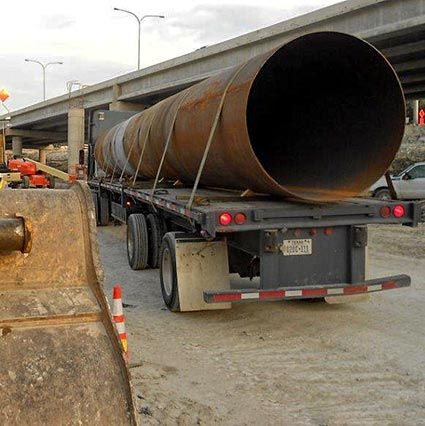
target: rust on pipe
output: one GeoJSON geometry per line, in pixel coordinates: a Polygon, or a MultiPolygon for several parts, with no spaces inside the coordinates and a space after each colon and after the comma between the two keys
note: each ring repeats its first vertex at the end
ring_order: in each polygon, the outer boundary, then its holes
{"type": "Polygon", "coordinates": [[[368,43],[350,35],[332,32],[319,32],[302,36],[270,52],[254,57],[243,65],[228,69],[156,104],[113,128],[97,140],[95,154],[99,166],[108,173],[133,175],[137,172],[141,179],[154,179],[160,163],[168,133],[174,125],[172,135],[161,170],[161,177],[191,184],[195,180],[219,103],[225,88],[237,72],[227,91],[223,107],[200,181],[201,185],[239,189],[290,197],[311,201],[335,201],[358,195],[386,172],[399,149],[404,131],[405,105],[402,88],[395,72],[383,55],[368,43]],[[143,160],[138,164],[143,151],[143,160]]]}

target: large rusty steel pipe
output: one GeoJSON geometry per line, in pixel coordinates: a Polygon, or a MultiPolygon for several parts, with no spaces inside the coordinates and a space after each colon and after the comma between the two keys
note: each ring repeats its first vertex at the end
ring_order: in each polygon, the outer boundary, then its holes
{"type": "Polygon", "coordinates": [[[293,197],[309,201],[335,201],[358,195],[380,177],[388,169],[398,150],[403,136],[405,116],[405,103],[400,83],[393,69],[384,57],[370,44],[347,34],[331,32],[319,32],[302,36],[270,52],[255,57],[242,65],[228,69],[154,105],[113,128],[97,140],[95,156],[100,167],[108,173],[132,175],[137,172],[142,179],[151,179],[156,176],[169,132],[173,128],[172,135],[161,171],[161,177],[176,179],[189,184],[194,182],[220,101],[224,94],[225,98],[219,121],[200,181],[201,185],[251,190],[256,192],[293,197]],[[223,93],[230,82],[227,92],[223,93]]]}

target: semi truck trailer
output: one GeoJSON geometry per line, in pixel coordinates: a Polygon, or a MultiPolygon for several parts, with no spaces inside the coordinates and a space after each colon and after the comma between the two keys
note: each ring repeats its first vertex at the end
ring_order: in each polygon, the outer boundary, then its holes
{"type": "Polygon", "coordinates": [[[401,144],[405,119],[405,103],[399,80],[389,63],[373,46],[350,35],[330,31],[305,35],[239,65],[228,68],[153,105],[142,112],[95,111],[90,115],[89,148],[89,180],[99,225],[107,225],[112,220],[127,225],[127,254],[129,266],[135,270],[158,267],[164,303],[172,312],[230,308],[234,302],[334,298],[408,287],[411,278],[400,270],[399,276],[367,277],[367,225],[372,224],[417,226],[421,218],[421,206],[415,202],[370,199],[357,197],[388,169],[401,144]],[[247,279],[232,285],[231,273],[247,279]]]}

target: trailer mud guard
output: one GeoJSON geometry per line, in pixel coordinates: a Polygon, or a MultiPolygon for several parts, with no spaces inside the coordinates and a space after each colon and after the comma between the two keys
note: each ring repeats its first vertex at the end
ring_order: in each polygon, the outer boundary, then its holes
{"type": "Polygon", "coordinates": [[[178,288],[180,304],[180,311],[195,311],[221,309],[231,309],[231,303],[217,304],[211,304],[205,303],[203,296],[204,289],[217,289],[226,288],[230,289],[230,284],[228,262],[227,244],[224,240],[216,241],[206,241],[201,239],[181,237],[176,233],[175,241],[176,263],[178,288]]]}

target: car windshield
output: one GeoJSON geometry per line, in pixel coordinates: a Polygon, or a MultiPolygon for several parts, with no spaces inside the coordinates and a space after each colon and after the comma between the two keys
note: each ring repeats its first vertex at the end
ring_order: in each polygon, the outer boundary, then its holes
{"type": "Polygon", "coordinates": [[[424,175],[425,173],[425,165],[423,164],[414,164],[416,165],[412,165],[405,169],[401,172],[397,174],[394,174],[393,177],[400,177],[407,173],[410,175],[415,175],[414,177],[424,177],[421,175],[424,175]],[[415,176],[417,175],[415,174],[419,174],[422,176],[415,176]]]}
{"type": "Polygon", "coordinates": [[[408,172],[409,176],[414,179],[419,178],[424,178],[425,176],[425,165],[423,165],[421,164],[414,167],[408,172]]]}

